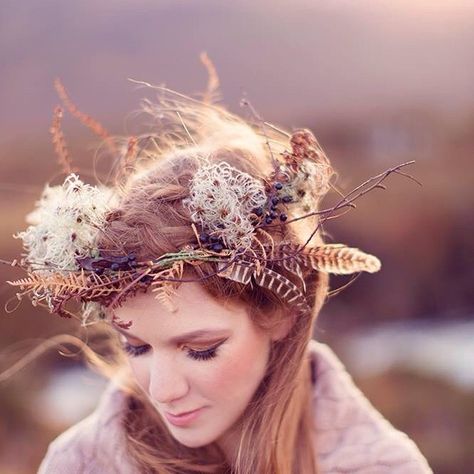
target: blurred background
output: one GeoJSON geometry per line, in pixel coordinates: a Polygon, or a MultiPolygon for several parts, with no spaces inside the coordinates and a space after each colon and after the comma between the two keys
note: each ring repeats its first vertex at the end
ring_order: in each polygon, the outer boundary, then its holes
{"type": "MultiPolygon", "coordinates": [[[[124,0],[65,2],[58,0],[2,0],[0,7],[0,53],[2,69],[0,85],[0,211],[1,215],[0,258],[13,259],[21,254],[20,242],[11,235],[25,227],[24,215],[31,210],[45,183],[59,172],[49,133],[53,108],[59,103],[52,81],[59,76],[80,109],[102,122],[112,134],[127,134],[127,120],[145,93],[126,79],[133,78],[167,86],[190,95],[205,90],[207,75],[198,54],[206,50],[218,70],[224,104],[240,114],[239,100],[245,95],[266,120],[289,128],[306,126],[314,131],[339,174],[338,186],[347,192],[367,178],[403,161],[417,160],[409,170],[424,186],[393,174],[386,182],[388,190],[375,190],[360,200],[356,209],[329,224],[326,230],[337,240],[379,256],[384,266],[378,275],[363,275],[323,307],[315,337],[331,345],[370,400],[393,424],[414,439],[436,473],[473,473],[474,459],[474,386],[473,251],[474,54],[474,4],[468,0],[357,0],[234,1],[124,0]]],[[[65,358],[52,349],[0,386],[0,473],[19,474],[35,472],[47,446],[56,435],[92,410],[105,382],[82,367],[78,359],[65,358]]],[[[52,334],[77,332],[77,325],[24,304],[11,315],[2,309],[15,291],[1,282],[0,349],[0,372],[52,334]]],[[[79,122],[67,115],[62,125],[75,163],[90,170],[98,142],[79,122]]],[[[6,266],[0,267],[1,281],[18,276],[6,266]]],[[[332,279],[332,289],[347,283],[347,279],[332,279]]]]}

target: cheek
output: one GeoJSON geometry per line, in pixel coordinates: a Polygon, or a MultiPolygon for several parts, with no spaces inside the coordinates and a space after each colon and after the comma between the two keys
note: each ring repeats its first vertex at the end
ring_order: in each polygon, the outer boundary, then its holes
{"type": "Polygon", "coordinates": [[[136,357],[138,358],[129,358],[128,362],[131,372],[139,386],[146,391],[149,386],[150,374],[150,370],[149,365],[145,358],[136,357]]]}
{"type": "Polygon", "coordinates": [[[249,401],[265,374],[268,357],[268,345],[256,342],[253,344],[246,341],[223,352],[219,362],[201,380],[206,382],[201,386],[215,399],[219,399],[223,401],[228,399],[236,402],[240,397],[249,401]]]}

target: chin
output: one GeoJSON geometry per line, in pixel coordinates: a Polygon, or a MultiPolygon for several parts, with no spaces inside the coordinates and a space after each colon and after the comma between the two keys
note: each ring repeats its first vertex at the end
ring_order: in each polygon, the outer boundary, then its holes
{"type": "Polygon", "coordinates": [[[189,448],[200,448],[210,444],[217,440],[219,436],[213,436],[215,435],[205,433],[197,429],[195,430],[183,430],[174,428],[169,430],[173,437],[180,443],[185,446],[189,448]]]}

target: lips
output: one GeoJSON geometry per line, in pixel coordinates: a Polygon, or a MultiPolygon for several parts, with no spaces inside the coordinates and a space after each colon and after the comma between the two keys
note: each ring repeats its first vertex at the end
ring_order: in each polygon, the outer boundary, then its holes
{"type": "Polygon", "coordinates": [[[200,414],[204,408],[200,408],[195,410],[187,412],[183,412],[177,415],[165,412],[165,416],[168,421],[172,424],[176,426],[185,426],[192,423],[200,414]]]}

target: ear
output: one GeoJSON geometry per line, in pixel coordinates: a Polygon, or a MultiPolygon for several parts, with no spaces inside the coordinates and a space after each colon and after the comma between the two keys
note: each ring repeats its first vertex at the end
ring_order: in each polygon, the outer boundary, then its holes
{"type": "Polygon", "coordinates": [[[275,342],[284,339],[288,335],[294,323],[295,316],[292,312],[288,314],[278,314],[279,319],[275,326],[270,330],[271,336],[271,340],[275,342]]]}

